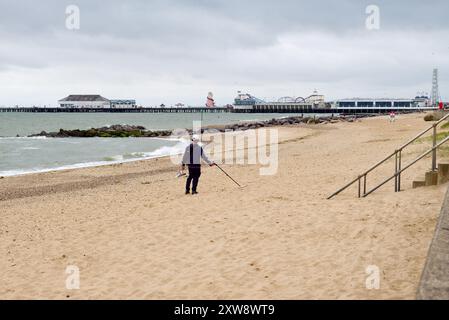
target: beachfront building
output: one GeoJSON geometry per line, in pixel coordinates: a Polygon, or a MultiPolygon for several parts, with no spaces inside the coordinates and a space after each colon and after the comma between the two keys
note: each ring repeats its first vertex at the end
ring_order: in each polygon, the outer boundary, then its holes
{"type": "Polygon", "coordinates": [[[111,101],[105,98],[100,95],[69,95],[69,96],[58,101],[59,106],[62,108],[111,108],[111,101]]]}
{"type": "Polygon", "coordinates": [[[130,99],[124,99],[126,100],[120,99],[113,99],[115,100],[110,100],[110,104],[111,108],[122,109],[131,108],[135,108],[137,107],[136,102],[136,100],[130,99]]]}
{"type": "Polygon", "coordinates": [[[333,107],[339,109],[352,109],[356,108],[365,109],[392,109],[396,110],[416,108],[430,108],[431,106],[427,97],[420,96],[413,99],[382,98],[358,98],[344,99],[338,100],[333,103],[333,107]]]}
{"type": "Polygon", "coordinates": [[[399,108],[397,107],[406,108],[411,108],[413,103],[412,99],[383,99],[361,98],[354,98],[350,99],[344,99],[336,101],[336,108],[363,108],[367,109],[376,108],[399,108]]]}
{"type": "Polygon", "coordinates": [[[427,95],[417,95],[414,99],[415,104],[420,108],[427,108],[432,107],[432,103],[430,97],[427,95]]]}
{"type": "Polygon", "coordinates": [[[115,99],[111,100],[103,97],[100,95],[69,95],[69,96],[58,101],[59,106],[62,108],[89,108],[102,109],[106,108],[117,109],[128,109],[137,107],[136,100],[132,99],[115,99]]]}
{"type": "Polygon", "coordinates": [[[259,104],[257,103],[262,103],[266,102],[262,100],[251,95],[247,93],[243,93],[240,91],[238,91],[238,95],[237,96],[234,100],[234,108],[237,109],[252,109],[254,105],[259,104]]]}

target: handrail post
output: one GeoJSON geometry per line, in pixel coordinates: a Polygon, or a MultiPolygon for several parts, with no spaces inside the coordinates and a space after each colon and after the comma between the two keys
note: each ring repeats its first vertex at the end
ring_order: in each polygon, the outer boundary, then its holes
{"type": "Polygon", "coordinates": [[[436,163],[437,151],[435,147],[437,142],[436,136],[437,132],[437,126],[435,123],[433,126],[433,145],[434,149],[432,153],[432,171],[435,171],[437,166],[436,163]]]}
{"type": "Polygon", "coordinates": [[[395,154],[395,192],[398,192],[398,173],[397,175],[398,171],[398,153],[396,149],[395,154]]]}
{"type": "Polygon", "coordinates": [[[361,198],[361,178],[359,175],[358,182],[358,198],[361,198]]]}
{"type": "Polygon", "coordinates": [[[366,193],[367,181],[366,182],[367,176],[367,174],[365,174],[364,176],[364,180],[363,195],[367,194],[366,193]]]}
{"type": "Polygon", "coordinates": [[[399,150],[398,163],[398,173],[399,171],[398,178],[398,186],[397,191],[400,192],[401,190],[401,173],[402,165],[401,167],[402,157],[402,150],[399,150]]]}

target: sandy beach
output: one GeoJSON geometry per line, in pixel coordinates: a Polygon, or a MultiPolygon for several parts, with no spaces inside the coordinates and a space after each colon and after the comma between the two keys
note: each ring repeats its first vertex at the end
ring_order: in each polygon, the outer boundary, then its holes
{"type": "MultiPolygon", "coordinates": [[[[330,201],[325,198],[430,124],[423,121],[423,114],[400,115],[395,123],[390,123],[386,117],[367,118],[353,123],[289,126],[279,127],[279,167],[276,176],[259,176],[260,165],[222,165],[245,188],[238,188],[215,167],[204,167],[197,196],[184,195],[184,178],[175,179],[177,168],[168,157],[109,166],[0,178],[0,278],[0,299],[414,299],[420,277],[447,185],[412,189],[412,181],[431,167],[430,158],[419,162],[404,174],[401,193],[394,193],[393,183],[389,183],[367,198],[357,199],[355,186],[330,201]],[[380,290],[366,289],[366,268],[369,264],[378,266],[381,273],[380,290]],[[70,264],[80,268],[80,290],[66,290],[66,269],[70,264]]],[[[368,181],[370,187],[393,173],[394,164],[390,163],[373,172],[368,181]]],[[[406,163],[426,149],[427,143],[416,143],[403,154],[406,163]]]]}

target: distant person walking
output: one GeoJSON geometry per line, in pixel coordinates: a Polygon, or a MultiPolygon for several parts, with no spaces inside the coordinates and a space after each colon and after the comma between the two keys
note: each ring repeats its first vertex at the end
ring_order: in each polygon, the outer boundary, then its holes
{"type": "Polygon", "coordinates": [[[201,176],[201,159],[209,165],[212,166],[216,164],[209,160],[204,151],[202,147],[198,143],[200,138],[196,135],[192,135],[192,143],[186,147],[183,157],[182,162],[181,173],[185,168],[186,164],[187,165],[189,173],[187,178],[185,194],[190,194],[190,187],[192,187],[192,195],[198,194],[197,188],[200,176],[201,176]]]}
{"type": "Polygon", "coordinates": [[[390,112],[389,117],[391,124],[393,121],[394,123],[396,119],[396,115],[394,111],[392,111],[393,112],[390,112]]]}

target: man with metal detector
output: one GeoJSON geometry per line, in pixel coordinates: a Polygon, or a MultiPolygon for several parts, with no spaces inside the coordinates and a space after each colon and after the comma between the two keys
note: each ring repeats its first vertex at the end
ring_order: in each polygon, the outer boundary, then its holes
{"type": "Polygon", "coordinates": [[[197,188],[200,176],[201,176],[201,158],[210,166],[216,165],[214,162],[209,160],[202,147],[198,143],[200,138],[196,135],[192,135],[192,143],[186,147],[183,157],[182,162],[181,173],[184,170],[186,165],[187,165],[189,172],[186,184],[186,189],[185,194],[190,194],[190,187],[192,183],[192,195],[198,194],[197,188]]]}

